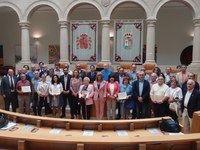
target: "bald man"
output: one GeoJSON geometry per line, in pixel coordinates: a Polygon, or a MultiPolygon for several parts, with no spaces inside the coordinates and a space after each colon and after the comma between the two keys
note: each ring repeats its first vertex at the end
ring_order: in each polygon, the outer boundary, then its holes
{"type": "Polygon", "coordinates": [[[192,126],[192,121],[193,113],[196,111],[200,110],[200,95],[199,91],[195,89],[195,81],[191,79],[190,78],[187,82],[187,91],[183,96],[183,100],[181,104],[182,116],[182,120],[184,128],[184,132],[186,132],[190,131],[190,130],[192,126]]]}

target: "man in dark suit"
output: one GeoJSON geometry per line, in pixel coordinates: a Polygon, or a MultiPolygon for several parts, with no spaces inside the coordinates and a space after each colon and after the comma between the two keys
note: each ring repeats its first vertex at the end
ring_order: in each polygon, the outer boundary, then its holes
{"type": "Polygon", "coordinates": [[[190,131],[192,125],[192,121],[193,113],[196,111],[200,110],[200,95],[199,91],[195,89],[195,81],[191,79],[190,78],[187,82],[187,92],[183,95],[183,99],[181,105],[182,115],[182,119],[184,128],[184,132],[186,132],[190,131]]]}
{"type": "Polygon", "coordinates": [[[2,78],[1,83],[1,93],[4,98],[5,106],[5,110],[9,111],[10,103],[12,107],[12,111],[15,112],[16,112],[17,104],[17,99],[15,87],[16,87],[17,79],[14,75],[14,73],[13,69],[8,69],[8,74],[2,78]]]}
{"type": "MultiPolygon", "coordinates": [[[[193,87],[197,90],[199,90],[199,85],[197,81],[196,83],[195,78],[195,74],[191,72],[189,74],[188,72],[187,79],[187,80],[191,79],[195,81],[195,84],[195,87],[193,87]]],[[[182,86],[181,88],[182,90],[183,95],[185,95],[187,91],[187,81],[185,81],[182,86]]]]}
{"type": "MultiPolygon", "coordinates": [[[[68,74],[69,71],[68,68],[64,68],[64,75],[61,76],[60,79],[61,82],[63,87],[63,91],[62,96],[63,100],[62,113],[61,118],[64,118],[65,116],[65,109],[67,105],[67,100],[68,100],[70,108],[70,113],[71,111],[71,107],[72,109],[71,104],[71,99],[70,86],[70,82],[72,75],[68,74]]],[[[71,119],[73,119],[72,117],[71,119]]]]}
{"type": "Polygon", "coordinates": [[[86,75],[85,70],[84,72],[81,68],[81,66],[78,62],[76,65],[76,69],[79,71],[79,75],[82,79],[83,80],[86,75]]]}
{"type": "Polygon", "coordinates": [[[90,83],[93,84],[93,83],[96,79],[97,72],[95,71],[95,67],[96,66],[92,65],[90,67],[90,72],[88,72],[87,76],[90,80],[90,83]]]}
{"type": "Polygon", "coordinates": [[[145,114],[146,106],[149,102],[150,94],[149,96],[150,92],[150,85],[148,81],[144,79],[145,75],[146,74],[142,71],[140,71],[139,74],[139,80],[134,81],[133,84],[133,97],[136,103],[136,117],[139,118],[145,118],[146,116],[145,114]]]}

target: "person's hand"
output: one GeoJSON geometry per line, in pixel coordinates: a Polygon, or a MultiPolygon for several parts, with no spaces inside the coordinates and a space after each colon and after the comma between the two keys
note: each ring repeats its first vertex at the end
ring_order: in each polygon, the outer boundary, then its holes
{"type": "Polygon", "coordinates": [[[143,103],[143,98],[142,97],[138,97],[138,101],[141,103],[143,103]]]}

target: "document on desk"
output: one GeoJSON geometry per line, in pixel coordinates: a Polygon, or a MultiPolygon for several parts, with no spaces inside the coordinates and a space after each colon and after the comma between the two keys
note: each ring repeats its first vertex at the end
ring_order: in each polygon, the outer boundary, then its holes
{"type": "Polygon", "coordinates": [[[161,131],[159,129],[155,128],[149,128],[147,129],[150,133],[155,134],[161,133],[161,131]]]}
{"type": "Polygon", "coordinates": [[[83,132],[83,136],[93,136],[94,132],[93,130],[84,130],[83,132]]]}
{"type": "Polygon", "coordinates": [[[35,127],[33,125],[26,125],[20,130],[31,130],[35,127]]]}
{"type": "Polygon", "coordinates": [[[12,122],[7,122],[9,123],[5,126],[0,129],[2,130],[7,130],[17,125],[16,123],[12,122]]]}
{"type": "Polygon", "coordinates": [[[58,128],[54,128],[48,133],[53,134],[59,134],[60,133],[62,129],[58,128]]]}
{"type": "Polygon", "coordinates": [[[178,133],[167,133],[170,135],[184,135],[184,133],[180,132],[178,133]]]}
{"type": "Polygon", "coordinates": [[[116,131],[118,136],[128,136],[128,132],[125,130],[118,130],[116,131]]]}

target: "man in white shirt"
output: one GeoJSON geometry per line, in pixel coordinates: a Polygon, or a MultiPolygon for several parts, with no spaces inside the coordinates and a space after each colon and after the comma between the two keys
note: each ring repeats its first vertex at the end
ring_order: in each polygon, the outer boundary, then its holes
{"type": "Polygon", "coordinates": [[[191,127],[192,127],[192,122],[193,112],[200,110],[200,95],[199,91],[194,88],[195,87],[195,83],[194,80],[190,79],[187,82],[187,91],[183,96],[183,100],[181,105],[182,115],[182,119],[184,128],[184,132],[186,132],[190,131],[191,127]]]}
{"type": "Polygon", "coordinates": [[[154,84],[151,89],[150,94],[150,96],[154,106],[154,116],[157,117],[161,117],[166,116],[168,115],[169,105],[167,101],[169,97],[169,88],[164,82],[164,77],[160,76],[159,78],[158,76],[158,83],[154,84]]]}

